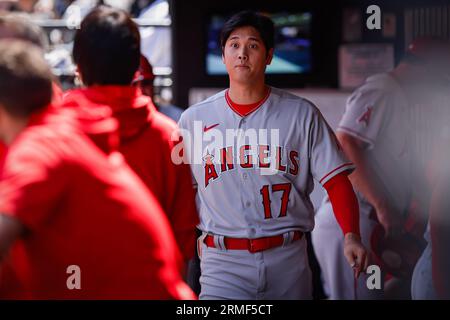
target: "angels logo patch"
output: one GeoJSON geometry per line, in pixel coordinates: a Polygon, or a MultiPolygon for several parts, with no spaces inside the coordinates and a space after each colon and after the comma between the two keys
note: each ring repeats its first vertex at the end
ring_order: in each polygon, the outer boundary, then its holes
{"type": "Polygon", "coordinates": [[[365,112],[358,118],[357,122],[360,123],[364,123],[364,126],[367,127],[369,125],[373,108],[374,107],[371,106],[367,107],[365,112]]]}

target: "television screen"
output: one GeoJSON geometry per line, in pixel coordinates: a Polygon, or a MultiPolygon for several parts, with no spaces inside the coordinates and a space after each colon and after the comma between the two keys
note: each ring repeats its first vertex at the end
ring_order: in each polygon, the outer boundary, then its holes
{"type": "MultiPolygon", "coordinates": [[[[279,74],[286,74],[307,73],[311,71],[311,13],[307,12],[291,13],[285,13],[279,12],[267,14],[274,22],[275,28],[275,53],[271,65],[268,66],[266,73],[279,74]]],[[[208,75],[225,75],[226,71],[225,66],[222,61],[222,54],[220,44],[220,32],[223,25],[230,16],[218,15],[213,15],[210,20],[208,28],[208,38],[206,58],[206,71],[208,75]]]]}

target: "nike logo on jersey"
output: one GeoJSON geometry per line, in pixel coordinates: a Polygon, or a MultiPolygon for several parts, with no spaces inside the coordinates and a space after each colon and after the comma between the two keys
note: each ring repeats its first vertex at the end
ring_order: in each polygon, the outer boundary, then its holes
{"type": "Polygon", "coordinates": [[[366,111],[358,118],[358,123],[359,123],[363,122],[367,128],[368,124],[369,125],[370,120],[373,107],[367,107],[366,111]]]}
{"type": "Polygon", "coordinates": [[[208,127],[205,125],[203,129],[203,132],[207,132],[207,131],[216,127],[220,124],[218,123],[213,125],[212,125],[208,127]]]}

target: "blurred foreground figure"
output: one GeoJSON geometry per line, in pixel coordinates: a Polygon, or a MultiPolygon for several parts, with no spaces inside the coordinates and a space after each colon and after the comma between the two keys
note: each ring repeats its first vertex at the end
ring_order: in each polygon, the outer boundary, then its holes
{"type": "Polygon", "coordinates": [[[143,94],[150,97],[158,111],[170,118],[177,123],[183,111],[182,109],[176,106],[169,104],[155,104],[154,83],[155,75],[154,75],[152,66],[144,55],[141,55],[139,68],[135,75],[133,80],[133,84],[139,86],[143,94]]]}
{"type": "MultiPolygon", "coordinates": [[[[12,13],[0,16],[0,39],[15,39],[27,41],[41,48],[44,54],[48,47],[48,39],[43,29],[25,16],[19,14],[12,13]]],[[[52,103],[60,103],[63,94],[58,80],[54,76],[52,80],[53,90],[53,94],[52,103]]]]}
{"type": "Polygon", "coordinates": [[[448,272],[450,269],[450,256],[449,252],[450,242],[450,198],[448,195],[450,188],[450,104],[447,99],[446,105],[447,107],[446,119],[447,123],[439,127],[440,134],[437,141],[434,145],[435,149],[429,165],[428,175],[430,187],[432,194],[429,209],[429,217],[427,229],[424,236],[427,242],[427,245],[414,270],[412,282],[412,298],[421,300],[438,299],[450,299],[450,277],[448,272]]]}
{"type": "Polygon", "coordinates": [[[95,127],[89,119],[95,119],[96,114],[87,114],[82,117],[73,115],[73,110],[54,108],[50,103],[52,96],[51,73],[39,49],[23,41],[1,40],[0,45],[0,138],[10,147],[1,167],[0,186],[0,267],[7,263],[16,276],[11,278],[0,269],[0,298],[65,299],[190,299],[195,297],[182,279],[179,272],[180,258],[169,224],[157,202],[123,161],[121,155],[114,151],[114,134],[117,127],[115,121],[95,122],[95,127]],[[89,139],[84,133],[87,126],[97,139],[89,139]],[[20,254],[10,255],[10,250],[20,245],[20,254]],[[21,291],[15,291],[16,281],[20,283],[21,291]],[[91,140],[102,142],[99,149],[91,140]],[[87,121],[83,123],[74,120],[84,117],[87,121]]]}
{"type": "Polygon", "coordinates": [[[130,166],[157,198],[168,217],[174,231],[177,242],[186,261],[193,257],[195,242],[195,229],[198,219],[191,177],[188,165],[174,165],[171,157],[172,147],[179,141],[175,135],[177,127],[176,123],[156,110],[150,97],[143,95],[139,87],[130,85],[140,63],[140,38],[137,26],[125,12],[117,9],[102,6],[95,9],[85,17],[75,37],[73,55],[82,80],[87,87],[69,92],[64,98],[65,107],[75,109],[86,109],[86,113],[96,113],[99,122],[112,118],[119,123],[119,149],[130,166]],[[106,107],[111,113],[101,112],[106,107]]]}
{"type": "Polygon", "coordinates": [[[410,283],[414,266],[424,247],[423,234],[426,223],[431,189],[426,180],[426,164],[430,157],[439,124],[447,103],[443,103],[441,98],[449,84],[450,66],[450,47],[447,42],[435,39],[421,38],[414,41],[409,47],[405,56],[399,65],[392,72],[370,76],[363,85],[354,92],[348,100],[345,112],[337,130],[337,136],[346,154],[356,165],[356,169],[350,176],[358,197],[361,213],[361,234],[364,244],[371,249],[372,257],[371,263],[380,267],[382,276],[381,287],[370,290],[367,285],[368,275],[360,279],[355,287],[352,273],[344,270],[345,262],[338,254],[341,250],[343,240],[331,243],[332,234],[338,234],[338,226],[332,215],[332,207],[326,197],[317,213],[317,223],[313,235],[314,248],[322,271],[324,286],[331,299],[410,299],[410,283]]]}
{"type": "Polygon", "coordinates": [[[46,50],[48,43],[45,33],[39,26],[32,23],[29,18],[25,16],[17,14],[10,13],[2,16],[0,16],[0,38],[5,39],[5,38],[18,39],[30,42],[40,47],[44,50],[46,50]]]}
{"type": "MultiPolygon", "coordinates": [[[[48,42],[44,31],[37,25],[33,23],[25,16],[13,13],[9,13],[0,16],[0,39],[15,39],[27,41],[39,47],[43,50],[46,50],[48,46],[48,42]]],[[[55,78],[52,79],[53,91],[52,103],[58,103],[62,96],[62,92],[55,78]]],[[[5,150],[5,146],[0,140],[0,158],[3,157],[5,150]]]]}

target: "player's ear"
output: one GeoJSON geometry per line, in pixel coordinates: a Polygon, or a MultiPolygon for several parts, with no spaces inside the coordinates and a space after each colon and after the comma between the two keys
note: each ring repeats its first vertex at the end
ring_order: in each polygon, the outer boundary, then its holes
{"type": "Polygon", "coordinates": [[[76,65],[75,72],[74,71],[75,77],[75,81],[77,85],[82,85],[83,83],[82,74],[81,74],[79,65],[76,65]]]}
{"type": "Polygon", "coordinates": [[[272,48],[268,51],[266,59],[266,65],[270,65],[272,61],[273,58],[274,48],[272,48]]]}
{"type": "Polygon", "coordinates": [[[3,104],[0,103],[0,141],[4,144],[6,145],[5,136],[4,132],[8,126],[8,119],[6,110],[3,104]]]}

